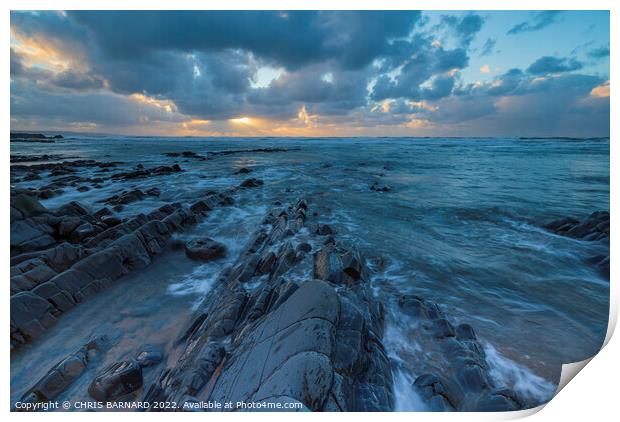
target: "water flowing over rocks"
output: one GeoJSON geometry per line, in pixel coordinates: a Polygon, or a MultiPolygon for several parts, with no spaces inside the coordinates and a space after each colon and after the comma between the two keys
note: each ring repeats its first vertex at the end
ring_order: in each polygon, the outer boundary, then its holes
{"type": "MultiPolygon", "coordinates": [[[[607,245],[609,248],[610,234],[610,214],[606,211],[596,211],[589,215],[587,219],[581,222],[574,218],[568,217],[554,221],[544,226],[548,230],[560,235],[586,241],[597,241],[607,245]]],[[[588,261],[596,267],[600,274],[604,276],[609,280],[610,274],[610,257],[609,252],[606,254],[602,254],[591,257],[588,261]]]]}
{"type": "Polygon", "coordinates": [[[166,205],[148,214],[141,214],[123,221],[110,214],[109,210],[101,210],[93,214],[84,206],[74,201],[64,205],[54,211],[48,210],[32,197],[24,194],[13,196],[11,202],[11,347],[30,342],[38,337],[55,323],[59,316],[109,286],[120,277],[148,265],[154,256],[160,253],[173,233],[192,225],[217,203],[228,197],[234,190],[228,193],[212,194],[187,207],[177,204],[166,205]]]}
{"type": "Polygon", "coordinates": [[[527,403],[514,392],[496,385],[492,378],[483,348],[477,339],[474,329],[469,324],[461,324],[455,327],[449,321],[436,303],[417,296],[405,295],[399,298],[398,304],[404,314],[408,315],[419,326],[415,331],[416,339],[427,353],[431,353],[439,358],[425,369],[430,371],[415,378],[413,387],[428,404],[431,411],[509,411],[525,408],[527,403]]]}
{"type": "Polygon", "coordinates": [[[31,404],[48,402],[57,398],[60,394],[66,390],[84,373],[88,366],[100,358],[100,355],[105,353],[108,346],[108,339],[104,337],[92,339],[75,352],[65,358],[48,371],[46,375],[41,379],[21,398],[21,402],[31,404]]]}
{"type": "MultiPolygon", "coordinates": [[[[161,333],[169,339],[166,347],[139,337],[119,353],[110,340],[92,331],[40,367],[45,371],[24,380],[18,395],[25,404],[87,397],[106,402],[176,402],[182,410],[196,410],[203,401],[301,405],[294,410],[327,411],[394,411],[398,364],[391,354],[388,332],[392,310],[408,324],[409,334],[400,340],[423,350],[421,362],[416,362],[415,375],[406,386],[433,411],[505,411],[527,408],[539,404],[497,381],[482,334],[484,330],[452,317],[452,310],[435,297],[435,301],[400,290],[378,295],[377,257],[364,246],[364,239],[351,239],[347,226],[331,220],[314,196],[284,205],[281,197],[259,223],[233,244],[210,232],[222,219],[205,229],[199,223],[230,209],[243,214],[249,196],[261,197],[275,179],[254,161],[238,159],[221,173],[232,178],[229,189],[220,190],[222,174],[199,176],[217,178],[219,184],[199,186],[195,193],[171,200],[164,180],[191,175],[191,165],[203,166],[205,161],[233,154],[291,151],[283,147],[194,153],[190,151],[163,153],[174,159],[171,163],[131,164],[118,169],[121,163],[67,158],[51,154],[13,159],[11,179],[22,187],[11,189],[10,334],[12,353],[28,353],[56,330],[77,311],[89,308],[88,300],[115,293],[108,289],[133,272],[145,271],[158,254],[165,262],[171,255],[193,266],[209,289],[198,303],[184,302],[188,311],[174,328],[161,333]],[[104,187],[98,196],[58,203],[57,195],[75,191],[90,195],[104,187]],[[140,205],[157,201],[157,205],[141,214],[134,211],[140,205]],[[183,160],[183,169],[174,161],[183,160]]],[[[583,221],[567,218],[546,225],[548,231],[582,241],[609,244],[609,212],[596,212],[583,221]]],[[[374,183],[362,182],[359,195],[397,197],[403,186],[374,183]]],[[[133,299],[117,318],[148,313],[144,304],[133,299]]],[[[609,253],[593,257],[588,261],[609,277],[609,253]]],[[[302,192],[299,188],[279,185],[280,192],[302,192]]],[[[258,218],[266,211],[262,204],[253,218],[258,218]]],[[[127,342],[128,335],[111,331],[127,342]]],[[[167,296],[161,298],[161,306],[167,306],[167,296]]]]}
{"type": "Polygon", "coordinates": [[[315,270],[311,276],[317,257],[307,253],[308,246],[298,247],[297,237],[304,226],[308,205],[303,199],[292,206],[274,209],[269,213],[235,265],[224,270],[218,278],[217,285],[200,306],[193,322],[181,338],[184,350],[176,365],[164,371],[157,382],[148,389],[144,399],[152,401],[171,400],[180,403],[207,400],[222,402],[299,402],[308,410],[391,410],[393,403],[391,369],[381,342],[383,313],[381,304],[374,299],[364,270],[354,283],[346,283],[352,278],[346,270],[350,267],[363,267],[362,257],[355,255],[359,262],[352,264],[347,251],[333,251],[341,254],[349,266],[339,269],[343,280],[330,281],[315,270]],[[293,281],[294,274],[310,276],[304,280],[293,281]]]}

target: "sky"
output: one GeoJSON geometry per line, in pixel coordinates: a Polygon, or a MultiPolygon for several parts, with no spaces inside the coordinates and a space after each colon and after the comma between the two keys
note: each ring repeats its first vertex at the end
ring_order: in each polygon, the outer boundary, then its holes
{"type": "Polygon", "coordinates": [[[562,136],[579,137],[610,136],[609,75],[609,11],[223,11],[79,11],[15,12],[11,12],[11,131],[62,131],[133,135],[196,136],[562,136]]]}

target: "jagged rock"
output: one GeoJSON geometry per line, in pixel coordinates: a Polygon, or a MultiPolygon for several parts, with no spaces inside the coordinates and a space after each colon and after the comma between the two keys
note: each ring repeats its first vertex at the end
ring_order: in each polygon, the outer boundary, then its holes
{"type": "Polygon", "coordinates": [[[340,283],[342,279],[342,262],[333,245],[327,245],[314,254],[314,278],[317,279],[329,281],[336,283],[340,283]]]}
{"type": "Polygon", "coordinates": [[[205,200],[201,200],[196,202],[190,206],[190,210],[194,213],[205,213],[212,210],[213,209],[213,205],[205,200]]]}
{"type": "Polygon", "coordinates": [[[322,236],[332,235],[336,233],[335,232],[329,225],[325,224],[318,224],[315,233],[322,236]]]}
{"type": "Polygon", "coordinates": [[[186,254],[191,259],[202,261],[208,261],[218,259],[224,257],[226,254],[226,248],[224,245],[209,238],[198,238],[188,241],[185,246],[186,254]]]}
{"type": "Polygon", "coordinates": [[[303,242],[298,245],[296,249],[297,251],[301,251],[307,253],[311,252],[312,248],[310,244],[305,242],[303,242]]]}
{"type": "Polygon", "coordinates": [[[157,351],[153,350],[144,350],[137,355],[135,361],[143,368],[151,366],[156,365],[162,361],[163,357],[161,353],[157,351]]]}
{"type": "Polygon", "coordinates": [[[381,186],[380,187],[376,181],[370,188],[371,191],[382,192],[391,192],[392,190],[392,188],[391,187],[387,185],[381,186]]]}
{"type": "Polygon", "coordinates": [[[23,395],[20,401],[32,403],[47,402],[55,399],[71,385],[76,380],[84,373],[90,362],[107,349],[108,345],[108,339],[105,335],[90,340],[78,350],[75,353],[71,354],[52,367],[27,393],[23,395]]]}
{"type": "Polygon", "coordinates": [[[262,186],[264,183],[261,179],[251,178],[244,181],[240,184],[240,187],[245,188],[250,188],[262,186]]]}
{"type": "Polygon", "coordinates": [[[87,238],[95,235],[96,233],[95,227],[91,223],[85,222],[74,229],[71,233],[68,240],[72,243],[80,243],[87,238]]]}
{"type": "Polygon", "coordinates": [[[140,388],[143,384],[142,367],[135,361],[122,361],[109,366],[93,380],[88,389],[88,393],[95,399],[101,401],[107,401],[114,400],[133,392],[140,388]]]}
{"type": "MultiPolygon", "coordinates": [[[[554,221],[543,227],[557,234],[587,241],[601,241],[609,246],[610,232],[610,214],[606,211],[599,211],[592,213],[583,223],[576,219],[569,217],[554,221]]],[[[610,273],[609,254],[605,255],[599,255],[589,258],[588,261],[593,264],[601,275],[609,280],[610,273]]]]}
{"type": "Polygon", "coordinates": [[[58,235],[63,238],[68,238],[71,234],[82,222],[79,217],[70,217],[63,218],[60,224],[58,230],[58,235]]]}
{"type": "Polygon", "coordinates": [[[48,301],[30,292],[21,292],[11,296],[10,300],[11,318],[11,324],[28,339],[32,340],[38,338],[44,330],[50,327],[56,322],[56,318],[52,315],[53,307],[48,301]]]}
{"type": "Polygon", "coordinates": [[[144,168],[129,172],[122,172],[112,175],[112,179],[123,179],[128,180],[132,179],[150,177],[148,176],[165,175],[182,171],[181,167],[177,164],[170,166],[161,166],[149,169],[144,169],[144,168]]]}
{"type": "Polygon", "coordinates": [[[72,216],[79,217],[84,216],[89,214],[88,209],[76,201],[71,201],[71,202],[62,206],[56,210],[56,214],[60,216],[72,216]]]}
{"type": "Polygon", "coordinates": [[[50,212],[35,199],[30,196],[23,194],[11,197],[10,206],[11,204],[11,214],[13,218],[13,214],[20,219],[33,217],[42,214],[50,212]]]}
{"type": "Polygon", "coordinates": [[[107,226],[108,227],[113,227],[117,226],[122,223],[121,219],[113,215],[107,215],[101,218],[101,222],[107,226]]]}
{"type": "Polygon", "coordinates": [[[10,226],[10,231],[11,253],[20,253],[44,249],[56,243],[55,239],[51,235],[55,230],[48,224],[36,222],[32,218],[13,221],[10,226]]]}
{"type": "Polygon", "coordinates": [[[610,234],[610,214],[606,211],[598,211],[591,214],[583,223],[575,219],[570,217],[557,220],[546,225],[545,228],[558,234],[585,240],[599,240],[608,239],[610,234]]]}
{"type": "MultiPolygon", "coordinates": [[[[284,234],[288,230],[295,234],[298,226],[289,226],[288,222],[300,217],[302,225],[307,204],[300,202],[295,206],[271,211],[234,266],[226,268],[217,279],[214,288],[199,307],[193,322],[181,338],[186,345],[176,365],[165,371],[147,391],[146,400],[189,402],[206,400],[216,402],[255,402],[277,400],[289,403],[301,403],[306,410],[391,410],[393,402],[391,368],[380,340],[383,316],[380,305],[376,304],[367,277],[359,277],[359,283],[336,287],[325,281],[308,279],[294,282],[285,280],[288,274],[296,273],[301,265],[310,270],[311,260],[300,260],[291,240],[284,234]],[[202,374],[201,354],[212,345],[227,344],[227,355],[217,354],[202,374]],[[250,286],[270,270],[268,281],[258,288],[250,286]]],[[[355,265],[348,259],[351,269],[357,266],[359,274],[365,274],[363,258],[358,258],[355,265]]],[[[333,271],[350,278],[341,265],[333,271]]],[[[333,255],[339,257],[347,252],[333,249],[333,255]]]]}

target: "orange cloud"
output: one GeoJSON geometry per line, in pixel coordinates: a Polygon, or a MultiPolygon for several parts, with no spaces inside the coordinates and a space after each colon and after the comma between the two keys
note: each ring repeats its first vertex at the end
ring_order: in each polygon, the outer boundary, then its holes
{"type": "Polygon", "coordinates": [[[163,110],[168,113],[175,113],[179,110],[176,105],[173,101],[164,99],[158,99],[151,97],[139,93],[135,93],[130,95],[131,99],[139,103],[154,107],[163,110]]]}
{"type": "Polygon", "coordinates": [[[19,31],[15,28],[11,26],[11,49],[17,53],[26,67],[39,67],[55,73],[59,73],[68,70],[85,73],[89,70],[85,60],[75,51],[71,52],[64,46],[54,41],[38,35],[29,36],[19,31]]]}
{"type": "Polygon", "coordinates": [[[602,84],[597,86],[591,90],[590,95],[594,97],[604,98],[605,97],[610,97],[610,81],[608,80],[602,84]]]}

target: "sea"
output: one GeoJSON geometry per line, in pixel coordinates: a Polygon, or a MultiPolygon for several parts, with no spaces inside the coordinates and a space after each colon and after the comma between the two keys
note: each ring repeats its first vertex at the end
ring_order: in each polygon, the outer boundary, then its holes
{"type": "MultiPolygon", "coordinates": [[[[103,206],[101,200],[124,190],[158,188],[162,194],[129,204],[118,214],[123,217],[149,211],[167,203],[195,201],[206,192],[235,186],[251,176],[265,181],[262,187],[239,191],[234,206],[218,208],[186,236],[201,233],[228,245],[227,262],[233,262],[265,214],[278,201],[284,203],[306,198],[318,221],[334,228],[339,242],[359,247],[371,265],[373,292],[386,304],[386,328],[383,341],[394,368],[395,411],[427,410],[411,385],[431,357],[416,343],[415,326],[397,307],[398,296],[411,293],[435,301],[453,323],[472,324],[485,350],[495,383],[511,387],[534,403],[544,403],[554,395],[563,364],[586,359],[599,351],[606,334],[609,310],[609,282],[586,260],[607,250],[607,245],[558,236],[543,229],[545,224],[568,215],[582,220],[596,210],[610,210],[610,139],[528,138],[201,138],[94,136],[69,136],[54,143],[11,142],[11,156],[56,154],[71,159],[89,159],[121,162],[117,168],[131,170],[141,163],[145,168],[178,163],[184,171],[165,176],[102,183],[102,188],[81,192],[70,186],[60,195],[41,202],[51,210],[74,199],[96,211],[103,206]],[[187,150],[211,158],[204,160],[164,155],[187,150]],[[252,170],[250,174],[237,174],[242,167],[252,170]],[[253,150],[278,148],[277,153],[253,150]],[[211,154],[235,150],[232,154],[211,154]]],[[[147,269],[124,277],[116,285],[68,313],[39,340],[11,354],[11,400],[17,400],[46,370],[95,334],[109,334],[116,343],[106,358],[112,363],[146,342],[168,351],[203,296],[208,294],[224,262],[199,264],[186,260],[181,252],[170,252],[155,260],[147,269]]],[[[15,183],[15,187],[36,187],[53,181],[45,176],[42,180],[15,183]]],[[[78,176],[97,177],[99,167],[81,169],[78,176]]],[[[78,382],[66,395],[85,390],[78,382]]]]}

